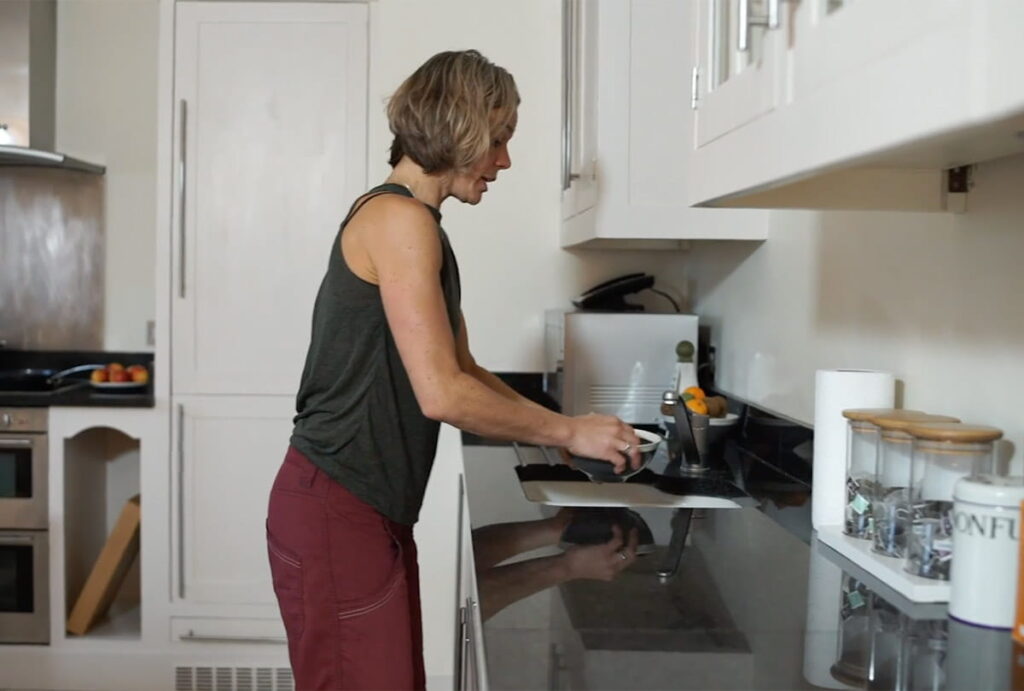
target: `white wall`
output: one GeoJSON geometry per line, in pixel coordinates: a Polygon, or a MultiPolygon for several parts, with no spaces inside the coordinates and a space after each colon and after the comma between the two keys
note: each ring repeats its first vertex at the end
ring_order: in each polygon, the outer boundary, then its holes
{"type": "MultiPolygon", "coordinates": [[[[659,285],[672,292],[674,277],[681,276],[682,252],[650,252],[563,251],[558,246],[560,215],[561,30],[560,3],[554,0],[431,0],[381,0],[371,4],[372,44],[379,47],[371,54],[370,95],[369,181],[374,185],[388,176],[387,153],[391,138],[384,115],[384,101],[411,72],[437,51],[475,48],[514,75],[522,98],[517,131],[510,145],[512,168],[502,173],[478,207],[469,207],[451,199],[442,206],[443,222],[459,260],[463,284],[463,306],[474,356],[485,368],[501,371],[541,371],[543,367],[543,310],[554,307],[570,307],[569,299],[593,283],[631,271],[646,271],[659,277],[659,285]]],[[[669,304],[653,296],[637,300],[661,310],[669,304]]]]}
{"type": "Polygon", "coordinates": [[[105,348],[111,350],[150,350],[146,343],[146,321],[154,319],[155,213],[156,180],[157,0],[59,0],[57,9],[56,150],[107,166],[105,177],[106,280],[105,297],[105,348]]]}
{"type": "Polygon", "coordinates": [[[718,349],[717,381],[724,389],[805,421],[813,421],[814,369],[844,367],[892,370],[901,381],[903,406],[960,417],[966,422],[991,424],[1004,429],[1020,464],[1024,427],[1020,392],[1024,389],[1024,272],[1020,271],[1024,248],[1024,157],[1013,157],[978,165],[965,215],[864,212],[775,212],[769,240],[760,246],[717,243],[697,246],[688,258],[687,270],[698,314],[711,326],[718,349]]]}

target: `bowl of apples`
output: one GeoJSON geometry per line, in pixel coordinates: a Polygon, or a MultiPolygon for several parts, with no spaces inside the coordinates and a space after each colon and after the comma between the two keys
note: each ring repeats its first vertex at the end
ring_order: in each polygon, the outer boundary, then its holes
{"type": "Polygon", "coordinates": [[[90,373],[90,383],[93,388],[108,390],[135,390],[145,388],[149,381],[149,371],[145,366],[137,364],[130,365],[126,367],[120,363],[115,362],[104,365],[100,365],[90,373]]]}

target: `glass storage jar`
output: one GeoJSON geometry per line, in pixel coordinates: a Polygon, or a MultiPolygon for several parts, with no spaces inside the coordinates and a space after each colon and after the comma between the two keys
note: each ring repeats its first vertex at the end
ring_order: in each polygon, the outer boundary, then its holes
{"type": "Polygon", "coordinates": [[[907,619],[904,633],[902,658],[906,666],[902,673],[903,687],[895,687],[911,690],[923,689],[931,690],[961,688],[946,685],[946,669],[949,647],[949,618],[940,619],[907,619]]]}
{"type": "Polygon", "coordinates": [[[844,533],[850,536],[870,540],[873,536],[873,525],[872,504],[876,496],[876,469],[879,435],[879,427],[870,419],[879,416],[896,414],[900,412],[895,409],[852,409],[844,410],[842,414],[847,420],[846,477],[846,498],[844,528],[844,533]]]}
{"type": "Polygon", "coordinates": [[[910,495],[911,522],[905,570],[914,575],[939,580],[948,580],[953,553],[953,493],[955,484],[963,477],[992,473],[994,469],[994,442],[1004,435],[998,428],[987,426],[933,422],[910,425],[905,431],[913,437],[914,456],[910,495]]]}
{"type": "Polygon", "coordinates": [[[870,658],[869,667],[871,672],[866,687],[869,691],[888,691],[904,688],[902,681],[906,664],[902,657],[904,631],[906,616],[877,593],[873,593],[870,611],[870,658]]]}
{"type": "Polygon", "coordinates": [[[873,417],[869,419],[880,428],[875,480],[876,484],[876,497],[872,504],[874,524],[873,537],[873,551],[888,556],[902,558],[906,555],[907,535],[910,525],[910,500],[909,491],[911,475],[912,437],[905,431],[910,425],[928,422],[959,422],[956,418],[931,414],[910,410],[899,410],[891,413],[873,417]]]}
{"type": "Polygon", "coordinates": [[[862,687],[869,677],[870,647],[870,633],[869,624],[871,592],[865,583],[844,572],[842,578],[840,609],[840,622],[837,641],[837,658],[830,671],[833,678],[849,686],[862,687]]]}

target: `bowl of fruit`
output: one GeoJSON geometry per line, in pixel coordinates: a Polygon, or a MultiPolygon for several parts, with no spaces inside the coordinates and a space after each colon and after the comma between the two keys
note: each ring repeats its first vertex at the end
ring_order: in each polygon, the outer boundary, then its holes
{"type": "Polygon", "coordinates": [[[115,362],[104,365],[97,365],[90,374],[90,383],[93,388],[105,390],[135,390],[145,388],[150,379],[149,371],[144,365],[134,364],[126,367],[120,363],[115,362]]]}

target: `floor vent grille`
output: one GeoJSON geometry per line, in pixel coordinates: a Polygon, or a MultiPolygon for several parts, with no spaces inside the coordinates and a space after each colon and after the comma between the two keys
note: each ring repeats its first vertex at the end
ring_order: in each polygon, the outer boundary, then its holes
{"type": "Polygon", "coordinates": [[[238,667],[220,666],[216,667],[204,666],[176,666],[175,671],[175,691],[294,691],[294,683],[291,671],[288,667],[238,667]]]}

